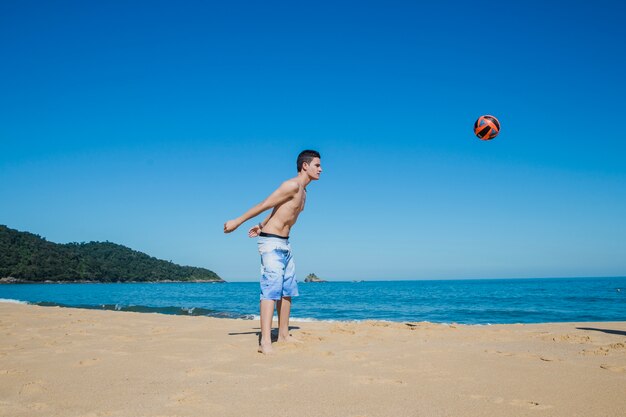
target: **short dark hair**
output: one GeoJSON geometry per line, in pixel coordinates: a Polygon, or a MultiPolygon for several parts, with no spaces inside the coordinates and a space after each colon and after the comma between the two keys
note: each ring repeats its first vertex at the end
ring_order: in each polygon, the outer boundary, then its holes
{"type": "Polygon", "coordinates": [[[314,150],[304,150],[298,155],[297,162],[297,171],[300,172],[304,163],[310,164],[311,161],[315,158],[321,158],[320,153],[314,150]]]}

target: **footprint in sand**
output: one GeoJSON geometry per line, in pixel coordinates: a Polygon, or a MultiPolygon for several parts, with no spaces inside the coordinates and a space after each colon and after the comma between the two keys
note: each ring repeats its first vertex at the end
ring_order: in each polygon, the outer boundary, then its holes
{"type": "Polygon", "coordinates": [[[541,340],[561,343],[584,344],[588,344],[593,342],[591,337],[584,335],[568,334],[556,335],[548,333],[549,334],[541,336],[541,340]]]}
{"type": "Polygon", "coordinates": [[[288,349],[302,348],[306,346],[305,342],[299,339],[294,337],[290,337],[290,338],[284,341],[278,341],[274,343],[274,347],[278,348],[283,350],[288,349]]]}
{"type": "Polygon", "coordinates": [[[169,406],[190,405],[197,405],[203,403],[206,399],[206,397],[194,392],[183,391],[169,397],[170,403],[166,404],[169,406]]]}
{"type": "Polygon", "coordinates": [[[78,362],[77,366],[82,367],[87,367],[92,366],[98,363],[101,360],[98,358],[91,358],[89,359],[85,359],[78,362]]]}
{"type": "Polygon", "coordinates": [[[536,356],[541,360],[547,362],[561,361],[563,360],[558,358],[547,356],[536,356]]]}
{"type": "Polygon", "coordinates": [[[316,341],[320,342],[325,340],[325,338],[320,336],[317,336],[309,332],[303,331],[299,333],[300,337],[300,338],[303,342],[307,342],[316,341]]]}
{"type": "Polygon", "coordinates": [[[603,369],[605,369],[613,372],[624,373],[626,372],[626,366],[617,366],[605,364],[603,364],[599,366],[603,369]]]}
{"type": "Polygon", "coordinates": [[[584,349],[580,354],[587,355],[599,355],[606,356],[612,353],[618,352],[622,352],[626,351],[626,343],[615,343],[607,345],[601,346],[595,349],[584,349]]]}
{"type": "Polygon", "coordinates": [[[28,395],[39,394],[43,392],[47,391],[44,380],[35,380],[37,381],[32,381],[25,384],[21,387],[19,391],[19,395],[28,395]]]}
{"type": "Polygon", "coordinates": [[[545,362],[549,362],[562,361],[562,359],[545,355],[539,355],[527,353],[522,353],[508,352],[496,350],[485,350],[484,353],[496,354],[502,356],[511,357],[515,357],[531,359],[538,359],[545,362]]]}
{"type": "MultiPolygon", "coordinates": [[[[553,406],[549,405],[543,405],[535,401],[522,400],[516,399],[511,400],[507,403],[514,406],[526,408],[536,410],[543,410],[553,408],[553,406]]],[[[506,400],[502,397],[494,396],[489,396],[477,394],[475,395],[470,395],[471,399],[485,401],[494,404],[504,404],[506,400]]]]}
{"type": "Polygon", "coordinates": [[[449,328],[455,329],[458,327],[452,324],[448,325],[436,325],[428,322],[424,322],[410,323],[406,322],[403,327],[400,325],[395,327],[395,328],[413,331],[418,330],[436,330],[440,329],[449,328]]]}
{"type": "Polygon", "coordinates": [[[34,402],[36,403],[31,403],[25,406],[28,408],[28,409],[36,411],[45,411],[49,409],[51,407],[47,404],[38,402],[34,402]]]}
{"type": "Polygon", "coordinates": [[[496,354],[502,356],[514,356],[514,354],[510,352],[505,352],[497,350],[486,350],[483,352],[491,354],[496,354]]]}
{"type": "MultiPolygon", "coordinates": [[[[190,392],[184,391],[169,397],[170,402],[166,403],[165,406],[177,409],[184,406],[183,410],[187,409],[196,410],[193,414],[188,411],[181,413],[172,413],[155,415],[155,417],[173,417],[192,414],[195,415],[227,415],[227,409],[225,406],[209,401],[206,394],[202,395],[196,392],[190,392]],[[209,409],[210,413],[206,414],[209,409]]],[[[128,415],[126,414],[119,416],[124,417],[128,415]]]]}
{"type": "Polygon", "coordinates": [[[508,404],[518,407],[526,408],[534,410],[544,410],[552,408],[554,406],[541,404],[535,401],[532,401],[515,399],[508,403],[508,404]]]}
{"type": "Polygon", "coordinates": [[[368,385],[372,384],[395,385],[404,385],[408,384],[405,381],[398,379],[381,378],[371,377],[359,377],[352,382],[356,384],[368,385]]]}
{"type": "Polygon", "coordinates": [[[0,369],[0,375],[10,375],[23,374],[26,372],[18,370],[14,369],[0,369]]]}
{"type": "Polygon", "coordinates": [[[340,333],[354,335],[356,332],[352,329],[338,325],[335,325],[330,331],[335,334],[340,333]]]}

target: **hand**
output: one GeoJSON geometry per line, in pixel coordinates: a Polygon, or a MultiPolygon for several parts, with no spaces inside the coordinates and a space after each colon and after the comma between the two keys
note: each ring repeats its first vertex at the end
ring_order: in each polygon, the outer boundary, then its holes
{"type": "Polygon", "coordinates": [[[261,231],[261,228],[258,224],[249,229],[248,234],[249,237],[251,238],[259,236],[259,235],[261,231]]]}
{"type": "Polygon", "coordinates": [[[228,220],[224,225],[224,233],[230,233],[238,228],[240,224],[235,220],[228,220]]]}

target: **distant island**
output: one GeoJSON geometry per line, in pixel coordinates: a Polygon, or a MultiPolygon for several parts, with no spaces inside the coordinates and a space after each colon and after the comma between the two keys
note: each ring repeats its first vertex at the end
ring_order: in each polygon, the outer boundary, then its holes
{"type": "Polygon", "coordinates": [[[319,283],[320,282],[326,282],[328,281],[319,278],[313,273],[311,273],[305,278],[304,282],[306,283],[315,282],[319,283]]]}
{"type": "Polygon", "coordinates": [[[0,225],[0,283],[80,282],[225,282],[214,272],[204,268],[182,266],[150,256],[121,245],[109,242],[97,242],[60,244],[49,242],[44,238],[34,234],[11,229],[4,225],[0,225]]]}

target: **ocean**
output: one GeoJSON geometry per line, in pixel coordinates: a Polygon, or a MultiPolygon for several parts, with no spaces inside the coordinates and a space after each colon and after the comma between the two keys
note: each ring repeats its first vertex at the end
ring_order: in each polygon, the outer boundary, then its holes
{"type": "MultiPolygon", "coordinates": [[[[439,323],[482,324],[605,321],[626,321],[626,277],[615,278],[565,278],[457,280],[386,281],[299,283],[300,296],[294,299],[292,313],[293,319],[330,321],[381,320],[401,322],[429,321],[439,323]]],[[[124,283],[102,284],[12,284],[0,285],[0,301],[24,302],[44,306],[58,306],[168,314],[197,315],[228,318],[258,319],[259,284],[250,282],[232,282],[222,284],[200,283],[124,283]]]]}

